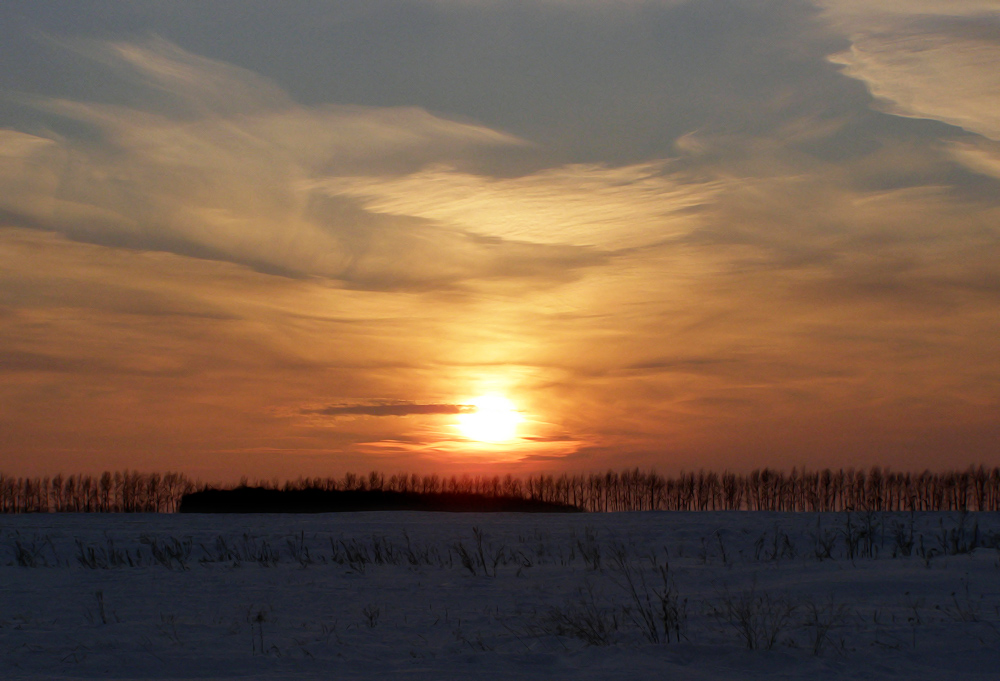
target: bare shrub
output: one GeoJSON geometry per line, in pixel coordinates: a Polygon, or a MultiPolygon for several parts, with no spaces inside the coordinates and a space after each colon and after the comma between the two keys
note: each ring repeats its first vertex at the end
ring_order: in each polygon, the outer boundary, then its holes
{"type": "Polygon", "coordinates": [[[978,521],[973,521],[971,528],[968,524],[968,513],[964,510],[959,517],[958,526],[950,528],[944,528],[944,518],[939,521],[940,530],[938,541],[942,555],[958,555],[971,553],[980,546],[980,536],[978,521]]]}
{"type": "Polygon", "coordinates": [[[789,535],[775,524],[772,534],[764,533],[756,540],[754,547],[754,554],[755,560],[777,561],[781,559],[792,559],[797,555],[795,547],[789,535]]]}
{"type": "Polygon", "coordinates": [[[822,527],[821,515],[817,514],[816,523],[816,532],[809,532],[814,542],[814,554],[817,560],[833,559],[833,551],[836,545],[837,539],[837,533],[831,530],[827,530],[822,527]]]}
{"type": "Polygon", "coordinates": [[[288,539],[287,544],[292,558],[304,568],[314,563],[304,536],[304,531],[302,531],[293,539],[288,539]]]}
{"type": "Polygon", "coordinates": [[[649,643],[667,643],[680,640],[682,627],[686,619],[686,601],[680,601],[675,582],[670,574],[669,563],[658,564],[654,557],[651,561],[654,573],[659,581],[659,585],[650,585],[647,581],[644,572],[633,564],[624,545],[618,544],[610,548],[612,581],[625,592],[631,604],[623,608],[623,612],[639,629],[649,643]]]}
{"type": "Polygon", "coordinates": [[[116,612],[109,612],[106,606],[103,590],[98,590],[94,592],[95,604],[95,609],[89,609],[85,611],[85,616],[88,621],[93,624],[107,625],[113,618],[116,623],[120,621],[116,612]]]}
{"type": "Polygon", "coordinates": [[[367,604],[362,610],[362,615],[364,619],[364,622],[368,628],[372,629],[376,627],[378,623],[381,614],[381,610],[379,606],[375,604],[367,604]]]}
{"type": "Polygon", "coordinates": [[[746,647],[751,650],[772,649],[778,642],[780,635],[790,627],[796,607],[784,597],[772,595],[766,591],[758,591],[755,580],[750,589],[734,594],[724,590],[713,613],[720,620],[735,629],[746,647]]]}
{"type": "Polygon", "coordinates": [[[848,558],[853,562],[860,552],[859,548],[862,538],[862,533],[861,529],[854,521],[851,511],[846,511],[844,515],[844,526],[840,531],[845,543],[848,558]]]}
{"type": "Polygon", "coordinates": [[[157,627],[159,633],[169,640],[174,645],[181,646],[181,641],[177,631],[177,620],[176,615],[160,613],[160,623],[157,627]]]}
{"type": "Polygon", "coordinates": [[[353,539],[348,543],[343,540],[334,540],[331,536],[330,541],[332,552],[331,560],[339,564],[348,564],[351,570],[360,574],[364,574],[367,566],[373,562],[370,552],[366,544],[353,539]]]}
{"type": "Polygon", "coordinates": [[[597,539],[596,530],[590,526],[584,527],[584,536],[582,539],[578,538],[576,542],[576,548],[590,570],[597,571],[601,569],[601,546],[597,539]]]}
{"type": "Polygon", "coordinates": [[[913,649],[916,650],[916,637],[917,629],[925,623],[921,611],[925,605],[925,599],[921,598],[916,598],[908,600],[907,605],[912,614],[907,615],[906,620],[911,629],[911,644],[913,649]]]}
{"type": "Polygon", "coordinates": [[[477,526],[472,527],[475,544],[472,549],[467,548],[461,540],[452,545],[458,555],[463,567],[473,575],[481,574],[491,577],[497,577],[499,566],[514,562],[520,567],[530,567],[531,562],[520,552],[509,551],[504,544],[496,548],[486,540],[483,531],[477,526]]]}
{"type": "Polygon", "coordinates": [[[220,562],[232,561],[235,567],[244,562],[255,562],[264,567],[271,567],[277,565],[280,561],[280,552],[271,546],[267,539],[260,539],[248,533],[244,533],[240,539],[232,542],[221,536],[217,537],[215,545],[214,557],[220,562]]]}
{"type": "Polygon", "coordinates": [[[908,523],[904,524],[894,520],[892,528],[892,534],[894,541],[892,556],[895,557],[899,556],[908,557],[912,554],[915,545],[914,536],[914,513],[911,511],[908,523]]]}
{"type": "Polygon", "coordinates": [[[458,642],[466,644],[475,652],[492,652],[496,649],[485,642],[481,634],[476,634],[474,638],[468,637],[459,626],[452,631],[453,635],[458,642]]]}
{"type": "Polygon", "coordinates": [[[394,545],[385,536],[377,535],[373,535],[371,549],[372,560],[376,565],[397,564],[401,561],[401,557],[396,550],[394,545]]]}
{"type": "Polygon", "coordinates": [[[474,576],[478,574],[477,568],[478,562],[474,556],[465,546],[463,542],[459,541],[454,544],[454,547],[459,556],[462,565],[474,576]]]}
{"type": "Polygon", "coordinates": [[[429,546],[414,546],[408,534],[405,530],[403,534],[406,544],[405,548],[402,552],[402,557],[412,566],[425,565],[443,565],[443,560],[437,547],[429,546]]]}
{"type": "Polygon", "coordinates": [[[263,624],[271,620],[271,609],[268,607],[256,607],[252,605],[248,609],[246,617],[247,622],[250,626],[252,649],[252,654],[266,654],[265,648],[263,624]]]}
{"type": "Polygon", "coordinates": [[[15,559],[16,564],[21,567],[46,567],[50,565],[46,552],[50,553],[54,560],[54,564],[58,564],[59,561],[50,537],[41,538],[36,536],[29,538],[24,538],[17,532],[14,539],[15,559]]]}
{"type": "Polygon", "coordinates": [[[82,566],[94,569],[106,569],[123,567],[127,566],[134,567],[138,561],[134,559],[128,550],[119,549],[111,537],[106,537],[105,546],[84,545],[78,538],[76,542],[78,551],[77,556],[78,563],[82,566]]]}
{"type": "Polygon", "coordinates": [[[192,551],[192,540],[188,538],[182,541],[174,537],[162,540],[155,537],[143,534],[138,541],[149,548],[155,562],[169,569],[177,569],[183,571],[188,569],[187,565],[190,560],[192,551]]]}
{"type": "MultiPolygon", "coordinates": [[[[832,601],[824,605],[819,605],[809,600],[805,606],[805,618],[803,624],[809,635],[809,641],[813,655],[819,656],[831,641],[834,630],[843,626],[846,622],[849,610],[845,603],[836,603],[832,601]]],[[[843,647],[843,640],[840,645],[843,647]]]]}
{"type": "Polygon", "coordinates": [[[543,629],[550,633],[562,636],[568,636],[581,640],[589,646],[605,646],[614,644],[617,640],[621,622],[618,608],[599,604],[595,597],[592,585],[588,584],[578,590],[578,600],[563,607],[554,606],[549,611],[543,622],[543,629]]]}
{"type": "Polygon", "coordinates": [[[720,555],[723,565],[728,565],[728,559],[726,550],[724,542],[722,536],[722,529],[720,528],[713,533],[717,540],[719,547],[720,551],[720,555]]]}

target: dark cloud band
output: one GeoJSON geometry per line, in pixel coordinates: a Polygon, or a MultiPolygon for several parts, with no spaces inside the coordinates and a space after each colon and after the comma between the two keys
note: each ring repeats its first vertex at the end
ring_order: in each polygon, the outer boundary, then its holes
{"type": "Polygon", "coordinates": [[[437,414],[454,414],[473,413],[477,408],[473,405],[451,404],[376,404],[374,405],[343,405],[331,406],[319,409],[306,411],[305,413],[333,416],[346,415],[397,416],[437,414]]]}

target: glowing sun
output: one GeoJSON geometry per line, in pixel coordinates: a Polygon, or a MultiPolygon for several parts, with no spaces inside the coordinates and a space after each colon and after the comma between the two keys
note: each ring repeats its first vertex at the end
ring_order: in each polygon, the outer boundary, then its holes
{"type": "Polygon", "coordinates": [[[458,428],[465,437],[482,442],[503,442],[515,439],[517,432],[517,426],[523,419],[513,403],[505,397],[496,394],[480,396],[471,400],[470,404],[475,407],[475,411],[460,414],[458,428]]]}

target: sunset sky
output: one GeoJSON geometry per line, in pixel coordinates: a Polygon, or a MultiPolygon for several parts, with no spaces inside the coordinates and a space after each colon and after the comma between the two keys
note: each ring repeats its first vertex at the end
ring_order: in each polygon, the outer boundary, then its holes
{"type": "Polygon", "coordinates": [[[0,471],[21,476],[120,469],[177,470],[206,479],[340,474],[346,471],[478,472],[581,472],[640,466],[668,473],[683,470],[883,465],[902,471],[1000,463],[1000,0],[356,0],[69,1],[5,0],[0,6],[0,471]]]}

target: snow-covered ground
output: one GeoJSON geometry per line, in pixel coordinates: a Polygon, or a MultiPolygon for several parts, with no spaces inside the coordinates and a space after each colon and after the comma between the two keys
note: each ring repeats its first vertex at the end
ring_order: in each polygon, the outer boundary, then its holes
{"type": "Polygon", "coordinates": [[[399,513],[310,515],[57,515],[0,517],[0,678],[115,678],[576,679],[998,679],[1000,670],[1000,514],[884,514],[654,513],[556,515],[399,513]]]}

